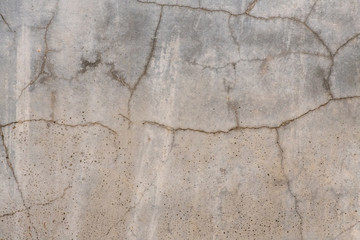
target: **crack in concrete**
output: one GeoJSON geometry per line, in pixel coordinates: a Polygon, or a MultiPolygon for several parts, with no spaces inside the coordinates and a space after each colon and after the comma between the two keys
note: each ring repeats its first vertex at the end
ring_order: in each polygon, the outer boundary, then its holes
{"type": "Polygon", "coordinates": [[[106,236],[108,236],[113,228],[114,228],[123,220],[124,220],[127,215],[132,209],[136,208],[136,206],[140,203],[144,196],[147,191],[154,185],[154,182],[156,178],[155,176],[153,180],[152,180],[150,185],[144,189],[144,190],[141,194],[141,196],[137,202],[128,208],[124,214],[123,213],[123,218],[122,218],[119,220],[109,228],[105,235],[106,236]]]}
{"type": "Polygon", "coordinates": [[[68,189],[72,188],[73,187],[69,185],[69,186],[64,189],[62,194],[60,196],[53,199],[45,203],[42,203],[34,204],[28,207],[24,206],[26,207],[24,209],[20,209],[12,212],[11,213],[7,213],[0,215],[0,218],[14,215],[15,214],[20,212],[24,212],[29,210],[34,207],[39,206],[45,206],[50,205],[56,201],[57,201],[65,197],[66,193],[68,189]]]}
{"type": "MultiPolygon", "coordinates": [[[[334,101],[338,101],[350,99],[359,99],[360,96],[349,96],[351,97],[332,98],[314,108],[309,110],[298,116],[284,121],[277,125],[273,126],[268,125],[256,126],[235,126],[226,130],[209,131],[201,129],[188,128],[178,127],[177,128],[161,123],[154,121],[149,121],[147,120],[140,123],[142,125],[152,125],[160,127],[172,132],[185,131],[190,131],[199,132],[207,134],[215,134],[228,133],[232,131],[241,130],[255,130],[267,128],[268,129],[277,129],[286,126],[291,123],[307,115],[312,112],[316,111],[321,108],[327,106],[330,102],[334,101]]],[[[116,131],[108,126],[98,121],[94,122],[90,122],[74,124],[69,124],[58,121],[60,120],[38,119],[29,119],[25,120],[21,120],[15,121],[0,125],[0,129],[11,125],[22,124],[28,122],[44,122],[61,126],[72,127],[81,127],[96,126],[100,126],[108,130],[113,134],[118,135],[116,131]]],[[[126,120],[133,124],[137,124],[127,117],[123,115],[120,115],[126,120]]]]}
{"type": "MultiPolygon", "coordinates": [[[[52,16],[49,21],[45,27],[44,39],[45,49],[43,58],[39,73],[35,76],[35,78],[30,81],[21,91],[19,96],[18,96],[17,100],[19,100],[23,94],[24,91],[39,80],[41,76],[41,75],[46,74],[48,75],[49,73],[46,72],[45,69],[47,63],[48,53],[51,51],[48,46],[48,40],[47,40],[49,28],[55,16],[58,9],[59,0],[56,4],[56,6],[55,10],[52,15],[52,16]]],[[[51,73],[50,73],[50,76],[54,75],[51,73]]]]}
{"type": "Polygon", "coordinates": [[[155,31],[154,30],[153,40],[150,52],[145,66],[144,65],[144,70],[137,80],[136,82],[130,90],[130,96],[127,104],[128,106],[128,118],[131,119],[131,111],[130,107],[132,98],[138,86],[143,78],[147,75],[148,69],[154,54],[157,42],[157,38],[158,30],[159,29],[162,18],[163,12],[163,7],[161,7],[160,12],[159,20],[158,21],[155,31]]]}
{"type": "Polygon", "coordinates": [[[292,21],[300,24],[304,26],[310,31],[313,33],[313,34],[320,42],[326,49],[329,54],[330,57],[332,57],[332,53],[330,49],[325,42],[316,31],[315,31],[306,23],[297,18],[293,17],[272,16],[268,17],[261,17],[252,15],[248,13],[245,15],[250,17],[256,19],[267,21],[269,21],[279,19],[292,21]]]}
{"type": "Polygon", "coordinates": [[[249,13],[252,11],[258,1],[259,0],[253,0],[248,6],[245,12],[246,13],[248,14],[249,13]]]}
{"type": "Polygon", "coordinates": [[[174,7],[185,8],[193,10],[201,10],[207,12],[221,12],[229,14],[235,16],[243,15],[244,13],[237,14],[233,13],[230,11],[222,9],[211,9],[205,8],[198,6],[200,7],[193,7],[185,5],[171,4],[166,4],[154,2],[150,2],[150,1],[147,2],[139,0],[136,0],[137,2],[145,4],[152,4],[157,5],[163,7],[174,7]]]}
{"type": "Polygon", "coordinates": [[[227,130],[208,131],[200,129],[188,128],[177,127],[177,128],[169,126],[165,124],[156,122],[157,121],[143,121],[142,124],[145,125],[151,125],[160,127],[172,132],[185,131],[189,131],[198,132],[206,134],[224,134],[228,133],[232,131],[247,130],[271,129],[278,129],[282,127],[286,126],[295,121],[298,120],[312,112],[314,112],[318,110],[323,107],[327,106],[330,102],[334,101],[338,101],[350,99],[360,99],[360,96],[349,96],[351,97],[334,98],[330,99],[324,103],[319,105],[315,108],[311,109],[300,115],[294,118],[287,120],[284,121],[277,125],[273,126],[266,125],[260,126],[235,126],[227,130]]]}
{"type": "Polygon", "coordinates": [[[19,182],[15,173],[15,171],[12,164],[10,160],[9,151],[7,146],[5,142],[5,137],[1,126],[0,129],[0,133],[5,153],[6,161],[7,164],[9,168],[10,169],[16,184],[17,188],[18,192],[19,191],[22,202],[26,210],[27,216],[31,225],[35,232],[37,239],[39,239],[37,230],[34,225],[32,221],[32,218],[28,208],[26,204],[22,190],[21,190],[19,182]]]}
{"type": "Polygon", "coordinates": [[[241,58],[237,60],[234,62],[230,62],[223,65],[217,67],[206,65],[201,64],[194,61],[187,61],[189,64],[202,67],[202,70],[208,69],[215,70],[222,69],[235,64],[235,65],[243,61],[245,62],[262,61],[267,61],[270,57],[271,59],[284,57],[290,55],[306,55],[310,56],[321,57],[326,58],[331,60],[331,58],[327,55],[320,54],[308,52],[294,52],[288,51],[290,52],[282,52],[278,54],[270,55],[264,58],[246,58],[248,59],[241,58]]]}
{"type": "Polygon", "coordinates": [[[6,24],[8,28],[11,32],[15,32],[14,29],[13,31],[9,24],[6,20],[4,16],[0,13],[0,16],[5,24],[5,26],[6,24]]]}
{"type": "Polygon", "coordinates": [[[358,221],[354,224],[353,224],[347,228],[342,231],[333,238],[333,240],[337,240],[337,238],[341,236],[343,234],[347,232],[352,230],[354,227],[360,223],[360,221],[358,221]]]}
{"type": "Polygon", "coordinates": [[[0,218],[11,216],[15,215],[17,213],[23,212],[27,210],[26,207],[25,209],[21,209],[8,213],[7,213],[0,215],[0,218]]]}
{"type": "MultiPolygon", "coordinates": [[[[117,133],[115,130],[100,122],[90,122],[75,124],[70,124],[59,122],[55,120],[41,119],[29,119],[27,120],[20,120],[12,122],[6,124],[0,125],[0,128],[3,128],[11,125],[27,123],[28,122],[44,122],[57,125],[59,126],[72,127],[81,127],[96,126],[100,126],[108,130],[113,134],[117,135],[117,133]]],[[[127,119],[126,117],[123,118],[127,119]]]]}
{"type": "Polygon", "coordinates": [[[339,51],[343,48],[348,44],[360,36],[360,33],[358,33],[356,34],[343,43],[340,47],[338,47],[333,55],[334,55],[335,58],[335,55],[337,55],[339,51]]]}
{"type": "Polygon", "coordinates": [[[46,206],[51,204],[54,203],[54,202],[64,198],[66,194],[67,191],[73,187],[70,185],[68,186],[65,188],[64,187],[63,193],[59,196],[53,199],[52,199],[45,203],[41,203],[35,204],[29,207],[30,208],[34,207],[35,206],[46,206]]]}
{"type": "Polygon", "coordinates": [[[230,34],[231,37],[235,45],[237,45],[238,51],[239,56],[240,54],[240,45],[236,39],[234,32],[231,26],[231,19],[232,15],[229,15],[228,20],[228,26],[230,34]]]}
{"type": "MultiPolygon", "coordinates": [[[[238,118],[236,126],[227,130],[209,131],[198,129],[177,127],[177,128],[153,121],[146,121],[142,122],[143,125],[147,124],[160,127],[172,132],[173,136],[171,147],[172,148],[176,132],[181,131],[190,131],[208,134],[224,134],[232,131],[249,129],[256,130],[265,128],[275,130],[276,134],[276,143],[280,151],[281,159],[281,168],[286,179],[288,191],[294,200],[295,211],[299,217],[300,221],[299,229],[302,240],[303,238],[303,218],[299,210],[299,205],[300,201],[292,189],[289,177],[285,170],[284,163],[284,150],[280,143],[279,128],[283,127],[301,118],[326,106],[331,102],[349,99],[360,98],[360,96],[355,96],[339,98],[334,98],[329,81],[334,63],[334,58],[338,53],[342,49],[349,43],[360,36],[359,33],[350,38],[332,53],[330,49],[325,43],[318,33],[316,32],[306,23],[318,0],[314,3],[304,21],[298,19],[293,17],[282,17],[278,16],[270,17],[259,17],[249,14],[259,0],[255,0],[251,2],[244,13],[236,14],[226,10],[213,10],[201,7],[199,2],[199,8],[180,5],[170,4],[159,4],[155,2],[145,2],[138,0],[138,2],[146,4],[155,4],[161,6],[159,20],[154,33],[151,49],[143,72],[132,87],[123,79],[121,78],[115,70],[114,64],[110,65],[110,70],[112,77],[126,87],[130,92],[130,96],[128,102],[128,116],[120,115],[132,124],[130,106],[133,95],[141,81],[147,74],[152,59],[156,48],[158,30],[162,19],[163,7],[178,7],[209,12],[221,12],[229,14],[228,26],[232,37],[240,52],[240,47],[233,34],[230,22],[231,16],[236,16],[245,15],[254,19],[265,20],[284,19],[300,23],[306,27],[321,43],[326,49],[329,55],[316,54],[312,53],[294,52],[280,53],[278,57],[289,54],[304,54],[324,57],[332,59],[328,77],[323,81],[330,95],[330,99],[315,108],[311,109],[296,117],[282,122],[276,126],[266,126],[252,127],[240,126],[238,118]]],[[[64,189],[62,195],[48,202],[27,207],[14,170],[9,158],[9,154],[2,128],[15,124],[22,124],[26,122],[33,122],[40,121],[67,127],[85,127],[97,125],[107,129],[114,134],[118,133],[109,127],[99,122],[89,122],[81,124],[67,124],[52,120],[42,119],[30,119],[27,120],[11,122],[4,125],[0,125],[0,133],[5,151],[7,164],[11,171],[22,199],[25,209],[19,210],[1,215],[0,217],[4,217],[13,215],[17,213],[26,211],[31,224],[37,235],[37,231],[32,222],[29,208],[36,206],[44,206],[49,205],[58,200],[64,198],[67,191],[71,186],[64,189]]],[[[19,98],[27,88],[36,82],[45,71],[49,49],[47,40],[48,30],[55,16],[55,11],[45,28],[44,40],[45,44],[45,51],[40,71],[35,78],[26,85],[21,91],[19,98]]],[[[237,62],[228,63],[224,66],[216,67],[205,66],[195,63],[194,64],[202,66],[203,68],[218,69],[233,65],[241,61],[265,61],[266,59],[241,59],[237,62]]],[[[150,185],[144,190],[142,195],[136,203],[128,208],[124,215],[125,216],[140,203],[143,197],[152,185],[150,185]]],[[[92,67],[100,63],[97,59],[94,63],[86,61],[84,65],[85,72],[87,66],[92,67]]],[[[338,234],[334,239],[355,227],[359,222],[355,223],[338,234]]],[[[14,32],[1,13],[0,16],[11,32],[14,32]]],[[[120,223],[123,219],[121,219],[114,224],[106,233],[107,236],[115,226],[120,223]]]]}
{"type": "Polygon", "coordinates": [[[335,57],[339,52],[340,51],[344,48],[351,42],[358,38],[360,35],[360,33],[357,33],[346,41],[339,47],[336,50],[332,55],[331,60],[331,65],[330,67],[328,76],[326,80],[326,83],[329,89],[329,91],[331,94],[331,98],[335,98],[334,97],[332,93],[331,88],[330,79],[335,62],[335,57]]]}
{"type": "MultiPolygon", "coordinates": [[[[329,47],[316,31],[313,30],[306,22],[294,17],[287,17],[277,16],[265,17],[255,16],[250,14],[251,11],[256,4],[258,0],[254,0],[254,1],[250,3],[246,11],[242,13],[236,14],[226,10],[212,10],[204,8],[199,8],[182,5],[174,4],[160,4],[156,2],[146,2],[139,0],[136,2],[147,4],[154,4],[163,7],[165,6],[170,7],[175,7],[186,8],[194,10],[200,10],[208,12],[222,12],[227,14],[231,17],[232,16],[247,16],[255,19],[267,21],[272,20],[279,19],[293,21],[303,25],[312,33],[315,37],[326,49],[332,62],[334,61],[334,55],[331,51],[329,47]]],[[[324,81],[324,85],[326,90],[331,98],[334,98],[329,81],[331,70],[333,62],[330,67],[328,77],[324,81]]],[[[130,109],[129,105],[134,91],[132,89],[130,98],[128,104],[128,115],[130,119],[130,109]]],[[[229,19],[228,21],[229,29],[231,30],[229,23],[229,19]]],[[[234,39],[233,34],[232,37],[234,39]]]]}
{"type": "Polygon", "coordinates": [[[129,83],[126,82],[125,78],[121,76],[119,72],[115,70],[115,64],[113,63],[106,63],[105,65],[111,66],[110,67],[110,74],[111,78],[118,82],[125,87],[131,92],[132,90],[132,88],[129,83]]]}
{"type": "Polygon", "coordinates": [[[305,239],[303,237],[303,218],[299,210],[299,203],[300,201],[296,195],[295,195],[293,190],[291,186],[291,182],[288,175],[285,170],[284,163],[284,157],[283,155],[284,151],[280,143],[280,136],[278,130],[279,129],[275,129],[276,135],[276,142],[280,152],[281,162],[281,167],[284,177],[285,177],[288,190],[288,191],[293,198],[294,200],[294,207],[295,211],[299,217],[300,220],[299,229],[301,240],[305,239]]]}
{"type": "Polygon", "coordinates": [[[304,22],[306,23],[308,20],[314,9],[316,4],[317,4],[318,0],[315,0],[315,1],[310,10],[306,17],[305,16],[304,22]]]}

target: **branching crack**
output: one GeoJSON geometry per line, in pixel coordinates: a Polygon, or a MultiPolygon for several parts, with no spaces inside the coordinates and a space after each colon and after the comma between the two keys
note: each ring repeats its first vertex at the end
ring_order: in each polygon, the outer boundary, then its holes
{"type": "MultiPolygon", "coordinates": [[[[155,2],[148,2],[137,0],[138,2],[146,4],[153,4],[161,6],[186,8],[194,10],[200,10],[208,12],[221,12],[229,14],[229,18],[228,23],[231,35],[234,41],[234,37],[231,31],[230,24],[230,16],[239,16],[244,15],[252,18],[266,21],[279,19],[293,21],[303,25],[310,31],[312,32],[316,39],[318,39],[320,42],[326,49],[332,62],[329,72],[328,78],[324,78],[324,85],[330,97],[333,98],[333,95],[331,91],[331,87],[329,83],[330,73],[331,75],[331,69],[333,65],[334,57],[329,47],[316,31],[313,30],[306,22],[294,17],[270,16],[272,17],[262,17],[249,14],[259,0],[253,0],[249,5],[244,13],[235,14],[229,11],[225,10],[212,10],[204,8],[200,8],[174,4],[162,4],[155,2]]],[[[132,90],[130,98],[128,102],[128,115],[130,118],[130,103],[134,90],[132,90]]],[[[313,9],[316,3],[316,1],[312,7],[313,9]]]]}
{"type": "Polygon", "coordinates": [[[15,173],[15,171],[12,164],[10,160],[9,151],[7,146],[5,142],[5,138],[2,127],[0,127],[0,133],[3,145],[5,152],[6,162],[10,170],[16,183],[17,189],[20,194],[21,199],[26,212],[30,223],[35,232],[37,239],[39,239],[37,230],[34,225],[32,221],[31,215],[29,211],[29,209],[26,205],[26,204],[22,190],[21,190],[19,182],[15,173]]]}
{"type": "Polygon", "coordinates": [[[0,215],[0,218],[14,215],[15,214],[21,212],[25,212],[34,207],[39,206],[45,206],[50,205],[55,202],[59,200],[64,198],[66,194],[66,192],[73,186],[69,186],[64,189],[62,194],[60,196],[53,199],[45,203],[39,203],[32,205],[28,207],[25,206],[25,208],[14,211],[13,212],[0,215]]]}
{"type": "Polygon", "coordinates": [[[300,220],[299,229],[301,240],[303,240],[303,218],[299,211],[299,200],[295,194],[294,194],[288,174],[286,172],[284,165],[284,157],[283,155],[284,151],[280,143],[280,136],[277,128],[276,130],[276,142],[280,151],[281,163],[281,168],[284,176],[286,180],[288,191],[293,198],[295,207],[294,208],[300,220]]]}
{"type": "Polygon", "coordinates": [[[135,83],[129,90],[130,90],[130,96],[128,102],[128,118],[131,119],[131,111],[130,106],[133,95],[141,81],[147,74],[148,70],[149,67],[154,54],[156,45],[157,43],[157,36],[160,25],[162,19],[163,11],[163,7],[161,7],[160,12],[160,14],[158,22],[153,36],[153,40],[150,52],[148,56],[147,61],[144,67],[144,70],[135,83]]]}
{"type": "Polygon", "coordinates": [[[152,4],[157,5],[163,7],[176,7],[189,9],[194,10],[201,10],[207,12],[221,12],[229,14],[235,16],[243,15],[245,13],[241,13],[237,14],[231,12],[227,10],[221,9],[210,9],[202,7],[200,7],[202,5],[199,5],[199,7],[191,7],[191,6],[175,4],[167,4],[159,3],[151,1],[148,1],[136,0],[137,2],[147,4],[152,4]]]}
{"type": "Polygon", "coordinates": [[[124,76],[123,78],[119,72],[115,70],[115,64],[113,63],[106,63],[106,65],[110,66],[110,74],[112,78],[113,79],[117,81],[122,85],[125,87],[131,92],[132,88],[129,83],[126,82],[124,76]]]}
{"type": "MultiPolygon", "coordinates": [[[[48,54],[51,50],[49,49],[48,42],[48,34],[49,28],[56,14],[58,7],[58,3],[60,2],[57,2],[55,11],[53,12],[52,16],[46,26],[45,25],[44,42],[45,48],[43,57],[42,62],[39,73],[35,76],[35,78],[30,81],[21,91],[19,97],[18,95],[18,99],[20,99],[24,91],[29,87],[38,81],[43,74],[48,74],[46,75],[50,74],[46,72],[45,69],[47,62],[48,54]]],[[[51,76],[52,76],[51,72],[50,75],[51,76]]]]}
{"type": "Polygon", "coordinates": [[[143,121],[142,124],[145,125],[151,125],[160,127],[172,132],[185,131],[189,131],[198,132],[206,134],[223,134],[228,133],[232,131],[251,130],[266,129],[277,129],[288,125],[293,122],[302,118],[310,113],[318,110],[323,107],[327,106],[330,102],[351,99],[360,99],[360,96],[351,96],[349,97],[337,98],[333,98],[320,105],[315,108],[311,109],[300,115],[294,118],[287,120],[286,120],[275,126],[272,126],[266,125],[254,127],[248,126],[236,126],[231,128],[227,130],[207,131],[206,130],[190,128],[183,128],[179,127],[177,128],[165,125],[166,124],[159,123],[155,121],[143,121]]]}
{"type": "Polygon", "coordinates": [[[338,52],[348,44],[360,36],[360,33],[358,33],[356,34],[350,38],[339,47],[337,49],[334,54],[334,56],[338,54],[338,52]]]}

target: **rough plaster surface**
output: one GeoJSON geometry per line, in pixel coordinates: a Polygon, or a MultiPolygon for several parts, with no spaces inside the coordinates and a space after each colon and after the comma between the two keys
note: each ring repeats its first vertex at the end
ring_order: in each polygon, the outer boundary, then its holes
{"type": "Polygon", "coordinates": [[[360,4],[357,0],[289,0],[57,0],[1,0],[0,8],[0,239],[62,240],[73,239],[210,239],[355,240],[360,239],[360,4]]]}

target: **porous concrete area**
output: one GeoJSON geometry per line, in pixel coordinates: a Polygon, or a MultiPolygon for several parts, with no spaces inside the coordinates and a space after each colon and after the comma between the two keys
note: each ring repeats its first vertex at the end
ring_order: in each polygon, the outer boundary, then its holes
{"type": "Polygon", "coordinates": [[[110,240],[115,239],[138,240],[210,240],[360,240],[360,0],[56,0],[0,0],[0,240],[110,240]]]}

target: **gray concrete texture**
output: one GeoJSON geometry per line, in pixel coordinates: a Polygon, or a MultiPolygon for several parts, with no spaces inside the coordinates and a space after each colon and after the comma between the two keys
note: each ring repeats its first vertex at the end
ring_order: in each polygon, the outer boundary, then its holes
{"type": "Polygon", "coordinates": [[[360,236],[360,0],[56,0],[0,0],[0,239],[63,240],[154,239],[357,240],[360,236]]]}

